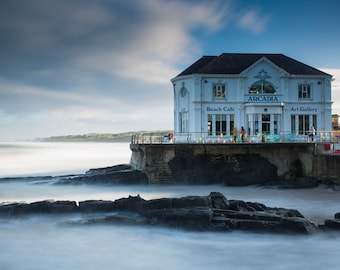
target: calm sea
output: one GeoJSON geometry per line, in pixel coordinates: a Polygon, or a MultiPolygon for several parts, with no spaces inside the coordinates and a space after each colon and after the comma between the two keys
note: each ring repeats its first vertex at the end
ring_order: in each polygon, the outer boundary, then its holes
{"type": "MultiPolygon", "coordinates": [[[[85,270],[94,269],[228,269],[338,269],[340,262],[340,233],[321,233],[309,236],[274,235],[239,232],[228,233],[190,232],[180,230],[151,227],[135,226],[103,225],[83,226],[79,225],[63,226],[64,221],[79,220],[84,216],[54,215],[50,216],[30,216],[23,218],[0,218],[0,269],[8,270],[15,269],[81,269],[85,270]]],[[[220,191],[228,198],[263,203],[269,206],[273,206],[298,209],[307,217],[319,222],[327,218],[332,218],[335,212],[340,212],[340,193],[324,187],[302,190],[287,190],[253,187],[196,186],[103,186],[99,185],[61,186],[39,181],[33,177],[28,181],[0,181],[0,203],[17,202],[29,202],[48,199],[61,200],[115,199],[139,194],[146,199],[165,197],[177,197],[191,195],[207,195],[212,191],[220,191]]],[[[128,143],[61,143],[9,142],[0,144],[0,177],[30,176],[76,174],[83,173],[88,169],[128,163],[130,158],[130,152],[128,143]]]]}

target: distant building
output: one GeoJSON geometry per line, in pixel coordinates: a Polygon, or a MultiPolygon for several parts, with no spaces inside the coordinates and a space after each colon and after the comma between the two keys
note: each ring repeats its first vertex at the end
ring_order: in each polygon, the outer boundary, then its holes
{"type": "Polygon", "coordinates": [[[338,130],[339,128],[338,120],[339,116],[338,114],[332,114],[332,129],[334,130],[338,130]]]}
{"type": "Polygon", "coordinates": [[[235,127],[238,135],[243,125],[248,138],[260,138],[263,134],[298,135],[308,135],[312,126],[318,131],[331,131],[332,127],[331,96],[331,82],[332,76],[319,70],[281,54],[244,54],[224,53],[218,56],[204,56],[171,80],[174,92],[174,131],[177,138],[190,136],[196,140],[216,139],[222,137],[230,141],[234,136],[233,131],[235,127]]]}

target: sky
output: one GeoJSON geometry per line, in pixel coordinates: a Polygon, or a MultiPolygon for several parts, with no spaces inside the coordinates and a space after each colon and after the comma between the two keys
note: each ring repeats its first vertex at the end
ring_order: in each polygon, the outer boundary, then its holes
{"type": "Polygon", "coordinates": [[[116,133],[132,131],[173,129],[173,92],[171,79],[204,55],[219,55],[223,53],[281,53],[333,75],[332,89],[333,113],[340,114],[340,1],[336,0],[200,0],[38,0],[0,0],[0,140],[15,140],[39,138],[52,136],[94,133],[116,133]]]}

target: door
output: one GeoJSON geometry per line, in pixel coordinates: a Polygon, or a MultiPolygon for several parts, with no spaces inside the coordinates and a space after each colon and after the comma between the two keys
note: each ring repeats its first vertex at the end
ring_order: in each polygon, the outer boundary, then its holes
{"type": "Polygon", "coordinates": [[[268,134],[269,132],[270,134],[270,114],[263,114],[262,117],[262,133],[268,134]]]}

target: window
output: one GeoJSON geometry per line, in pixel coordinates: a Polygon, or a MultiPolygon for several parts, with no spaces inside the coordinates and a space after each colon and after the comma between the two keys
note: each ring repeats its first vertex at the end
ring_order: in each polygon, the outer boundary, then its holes
{"type": "Polygon", "coordinates": [[[208,135],[212,135],[212,116],[210,113],[208,116],[208,135]]]}
{"type": "Polygon", "coordinates": [[[295,133],[296,131],[296,125],[295,120],[296,122],[296,116],[295,115],[291,115],[291,133],[295,133]]]}
{"type": "Polygon", "coordinates": [[[309,120],[309,115],[299,115],[298,118],[299,116],[298,120],[299,134],[303,134],[307,135],[309,131],[309,125],[310,127],[309,120]]]}
{"type": "Polygon", "coordinates": [[[234,115],[220,114],[208,114],[207,130],[209,136],[224,136],[228,134],[232,135],[232,131],[234,126],[234,115]]]}
{"type": "Polygon", "coordinates": [[[217,84],[213,85],[213,97],[217,99],[224,99],[226,96],[225,85],[223,84],[217,84]]]}
{"type": "Polygon", "coordinates": [[[226,115],[216,115],[215,127],[216,129],[216,135],[225,135],[226,133],[226,115]]]}
{"type": "Polygon", "coordinates": [[[183,112],[181,113],[180,114],[180,125],[181,125],[180,129],[182,133],[184,133],[188,132],[189,129],[188,124],[189,120],[188,122],[188,112],[183,112]]]}
{"type": "Polygon", "coordinates": [[[230,121],[229,125],[230,135],[233,135],[234,125],[235,125],[234,122],[234,115],[230,115],[230,121]]]}
{"type": "Polygon", "coordinates": [[[248,93],[251,94],[275,94],[276,92],[276,91],[273,85],[269,82],[264,80],[259,80],[261,81],[255,81],[257,82],[253,83],[249,89],[248,93]]]}
{"type": "Polygon", "coordinates": [[[300,84],[298,90],[299,88],[299,99],[310,99],[311,97],[311,85],[309,84],[300,84]]]}
{"type": "Polygon", "coordinates": [[[312,122],[315,129],[317,130],[317,115],[313,115],[313,120],[312,121],[314,122],[312,122]]]}
{"type": "Polygon", "coordinates": [[[305,135],[309,134],[310,129],[312,125],[313,125],[316,130],[317,128],[317,115],[291,115],[291,132],[294,133],[298,132],[298,134],[305,135]]]}
{"type": "Polygon", "coordinates": [[[254,117],[254,128],[255,134],[258,134],[259,130],[259,115],[256,114],[254,117]]]}
{"type": "Polygon", "coordinates": [[[274,134],[278,134],[279,122],[279,116],[278,114],[274,114],[274,134]]]}

